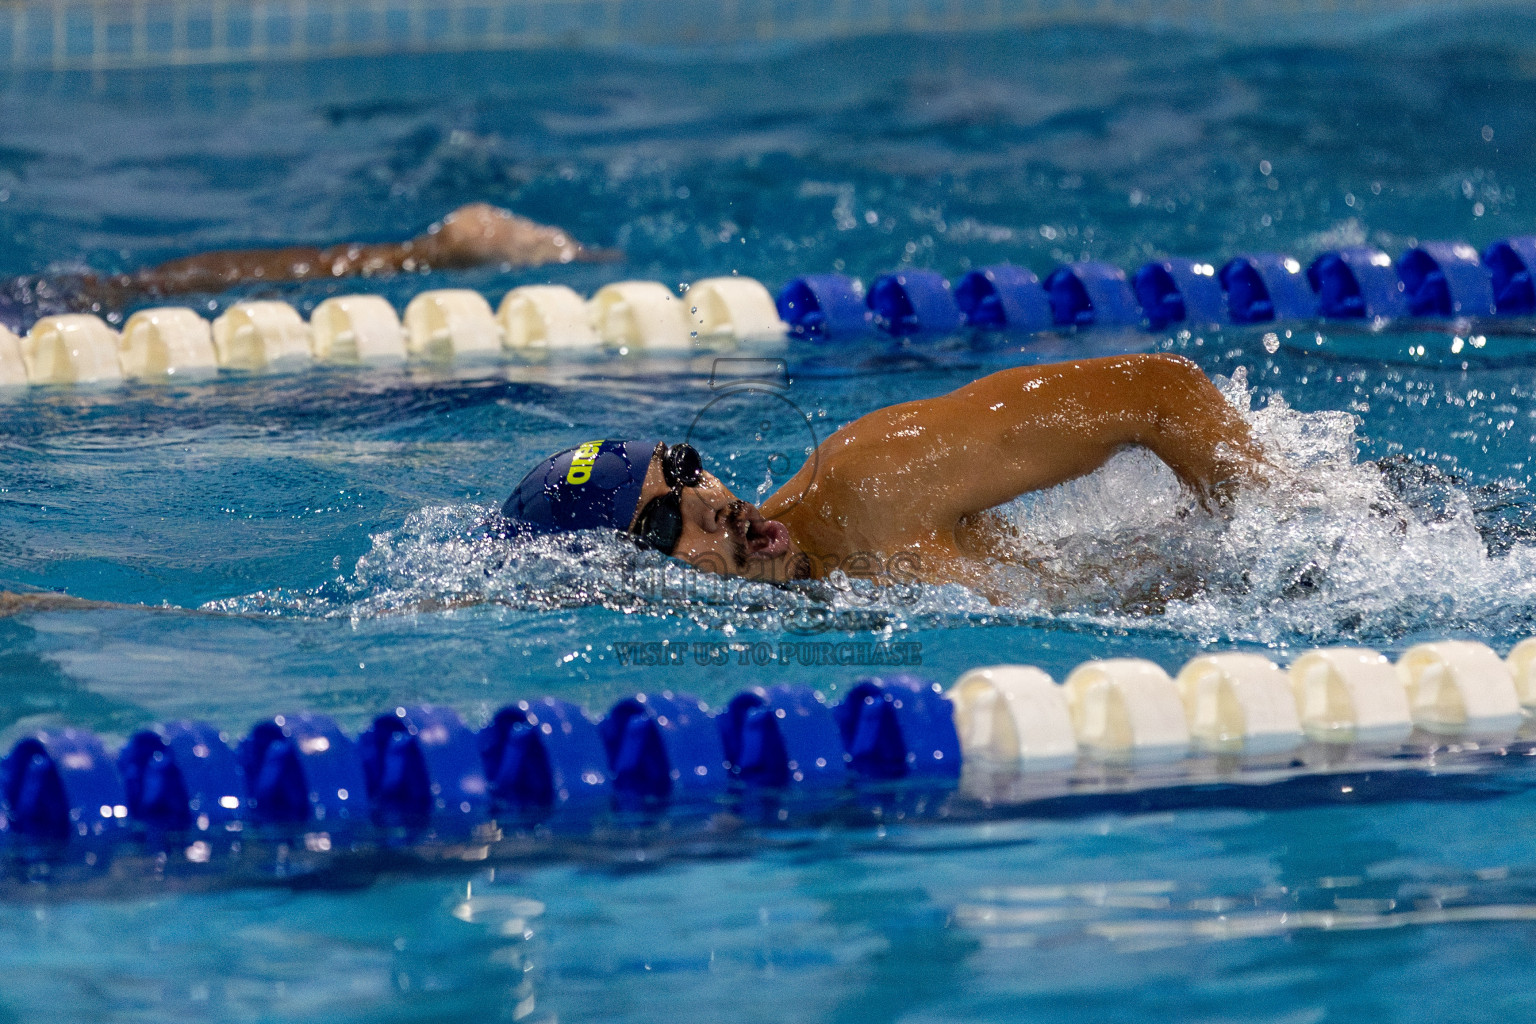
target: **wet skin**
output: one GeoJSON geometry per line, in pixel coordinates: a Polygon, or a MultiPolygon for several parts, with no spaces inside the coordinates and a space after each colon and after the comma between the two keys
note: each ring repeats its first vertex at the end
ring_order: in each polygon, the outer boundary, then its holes
{"type": "MultiPolygon", "coordinates": [[[[1127,445],[1149,448],[1208,507],[1219,505],[1243,482],[1259,479],[1265,462],[1244,421],[1194,363],[1172,354],[1139,354],[1004,370],[945,395],[884,407],[847,424],[822,443],[797,474],[759,508],[735,498],[714,476],[682,492],[683,530],[674,554],[701,569],[774,581],[824,576],[839,567],[851,575],[893,576],[939,582],[971,582],[985,559],[1007,559],[1006,537],[987,511],[1020,496],[1091,473],[1127,445]]],[[[652,459],[638,507],[668,491],[658,460],[652,459]]]]}

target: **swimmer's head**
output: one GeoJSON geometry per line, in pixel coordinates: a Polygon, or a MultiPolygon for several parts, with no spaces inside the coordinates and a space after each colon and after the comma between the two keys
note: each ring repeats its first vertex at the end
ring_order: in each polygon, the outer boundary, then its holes
{"type": "Polygon", "coordinates": [[[554,454],[532,468],[504,504],[501,514],[524,531],[540,534],[606,528],[627,532],[638,510],[641,493],[658,442],[654,440],[624,440],[600,439],[554,454]]]}
{"type": "Polygon", "coordinates": [[[765,519],[755,506],[736,498],[716,477],[704,471],[698,455],[688,444],[670,446],[651,440],[598,440],[551,456],[527,475],[503,507],[503,515],[520,528],[536,534],[607,528],[628,534],[640,544],[681,559],[702,570],[781,581],[806,575],[804,561],[784,524],[765,519]]]}

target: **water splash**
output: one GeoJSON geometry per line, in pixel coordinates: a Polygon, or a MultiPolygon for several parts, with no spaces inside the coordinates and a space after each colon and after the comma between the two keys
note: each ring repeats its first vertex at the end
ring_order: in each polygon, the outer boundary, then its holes
{"type": "Polygon", "coordinates": [[[1051,614],[1125,625],[1130,620],[1155,614],[1163,626],[1205,642],[1240,640],[1267,644],[1349,640],[1386,643],[1421,631],[1497,636],[1530,622],[1536,609],[1535,549],[1527,545],[1524,524],[1501,513],[1522,505],[1523,489],[1502,485],[1468,488],[1434,469],[1399,457],[1379,463],[1357,461],[1354,417],[1342,412],[1299,413],[1277,396],[1256,410],[1242,372],[1218,384],[1283,471],[1270,486],[1241,493],[1228,509],[1214,515],[1202,511],[1163,464],[1142,449],[1122,453],[1096,474],[1014,502],[1005,511],[1027,541],[1020,549],[1035,571],[999,570],[1000,581],[1021,599],[1051,614]]]}
{"type": "Polygon", "coordinates": [[[885,633],[976,618],[985,620],[999,613],[985,598],[963,588],[916,585],[883,586],[837,573],[831,579],[781,586],[699,572],[679,561],[636,548],[621,538],[597,532],[507,540],[480,528],[491,509],[468,504],[425,508],[409,516],[400,529],[378,534],[351,573],[308,591],[272,590],[210,604],[209,609],[239,613],[363,618],[440,611],[489,603],[532,612],[598,605],[624,614],[673,617],[731,636],[741,629],[817,634],[831,630],[885,633]]]}

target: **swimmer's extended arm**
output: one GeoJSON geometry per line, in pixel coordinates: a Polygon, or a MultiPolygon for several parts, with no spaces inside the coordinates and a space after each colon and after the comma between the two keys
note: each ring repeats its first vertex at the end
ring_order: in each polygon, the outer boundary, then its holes
{"type": "Polygon", "coordinates": [[[137,296],[220,291],[232,285],[257,281],[287,282],[355,276],[374,276],[501,263],[523,266],[580,261],[605,261],[617,258],[613,251],[587,249],[560,228],[543,225],[482,202],[458,208],[418,237],[399,243],[343,244],[324,248],[306,247],[208,252],[175,260],[134,273],[87,281],[87,287],[110,303],[137,296]]]}
{"type": "MultiPolygon", "coordinates": [[[[1196,365],[1178,356],[1154,353],[1003,370],[938,398],[905,403],[878,410],[841,429],[819,448],[815,479],[799,517],[884,523],[881,548],[893,541],[892,533],[937,540],[951,533],[962,519],[1023,495],[1093,472],[1125,445],[1145,445],[1205,501],[1213,500],[1263,460],[1243,420],[1196,365]]],[[[780,493],[793,493],[808,482],[809,466],[780,493]]]]}

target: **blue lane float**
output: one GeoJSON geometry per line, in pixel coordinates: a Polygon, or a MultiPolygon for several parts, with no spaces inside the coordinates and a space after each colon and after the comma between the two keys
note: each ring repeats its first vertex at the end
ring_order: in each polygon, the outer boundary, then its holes
{"type": "Polygon", "coordinates": [[[369,809],[363,766],[355,745],[327,715],[303,714],[277,717],[256,725],[237,751],[246,777],[252,820],[264,824],[309,824],[330,828],[368,821],[369,809]]]}
{"type": "Polygon", "coordinates": [[[1227,321],[1225,297],[1213,264],[1185,259],[1169,259],[1147,264],[1138,270],[1133,280],[1134,289],[1149,330],[1158,331],[1175,324],[1198,328],[1221,324],[1227,321]]]}
{"type": "Polygon", "coordinates": [[[1427,242],[1405,251],[1397,264],[1409,316],[1439,318],[1492,316],[1496,313],[1492,280],[1474,248],[1464,243],[1444,242],[1427,242]]]}
{"type": "Polygon", "coordinates": [[[1517,237],[1494,242],[1485,250],[1482,260],[1489,274],[1494,295],[1495,311],[1502,316],[1527,316],[1536,313],[1536,288],[1533,284],[1532,273],[1536,268],[1536,237],[1517,237]]]}
{"type": "Polygon", "coordinates": [[[1054,323],[1049,299],[1037,276],[1029,269],[1005,264],[973,270],[964,275],[954,289],[955,300],[961,311],[967,326],[984,330],[1009,330],[1033,333],[1050,329],[1054,323]]]}
{"type": "Polygon", "coordinates": [[[728,777],[725,755],[719,732],[705,705],[695,697],[665,692],[635,695],[617,702],[598,726],[607,755],[616,797],[624,806],[673,800],[686,802],[712,799],[726,789],[728,777]]]}
{"type": "Polygon", "coordinates": [[[122,779],[99,739],[88,730],[69,729],[40,731],[18,741],[0,766],[0,789],[5,801],[5,823],[10,832],[37,839],[54,841],[105,836],[121,830],[128,823],[128,803],[122,779]]]}
{"type": "Polygon", "coordinates": [[[1135,326],[1141,322],[1142,314],[1125,274],[1120,268],[1099,261],[1085,261],[1058,267],[1046,278],[1045,287],[1051,307],[1053,321],[1057,326],[1083,328],[1094,327],[1107,328],[1135,326]]]}
{"type": "Polygon", "coordinates": [[[355,834],[363,827],[430,829],[438,836],[463,834],[488,820],[580,822],[612,811],[720,806],[734,788],[837,800],[851,784],[909,779],[950,788],[962,769],[952,705],[935,683],[907,675],[860,679],[835,708],[808,686],[753,687],[736,695],[716,717],[698,698],[666,691],[624,697],[598,722],[579,706],[553,697],[501,707],[478,733],[449,708],[404,705],[377,716],[355,742],[324,714],[279,715],[256,724],[234,750],[215,726],[205,722],[165,722],[134,733],[114,759],[88,730],[39,731],[20,739],[0,764],[0,833],[52,842],[103,836],[239,833],[245,826],[355,834]]]}
{"type": "Polygon", "coordinates": [[[475,735],[453,709],[416,705],[378,716],[358,741],[369,803],[376,821],[383,825],[418,826],[431,823],[453,829],[473,825],[488,816],[489,791],[475,735]]]}
{"type": "Polygon", "coordinates": [[[1409,312],[1402,281],[1389,256],[1380,250],[1361,247],[1324,252],[1310,264],[1307,271],[1308,282],[1317,297],[1319,314],[1326,319],[1390,319],[1404,316],[1409,312]]]}
{"type": "Polygon", "coordinates": [[[894,336],[905,336],[923,333],[953,332],[964,326],[964,319],[947,282],[941,274],[926,270],[908,270],[880,275],[869,287],[867,302],[876,327],[894,336]]]}
{"type": "Polygon", "coordinates": [[[959,739],[954,725],[952,704],[937,684],[906,675],[860,679],[834,711],[851,770],[865,778],[884,781],[912,778],[959,778],[962,766],[959,739]]]}
{"type": "Polygon", "coordinates": [[[246,818],[246,788],[244,774],[235,755],[217,728],[205,722],[170,722],[134,733],[118,756],[117,767],[122,778],[130,817],[155,829],[170,831],[220,831],[236,826],[246,818]]]}
{"type": "Polygon", "coordinates": [[[597,726],[578,705],[548,696],[536,701],[521,701],[499,710],[477,739],[495,810],[527,815],[572,808],[589,809],[606,804],[612,795],[611,777],[606,750],[597,726]]]}
{"type": "Polygon", "coordinates": [[[1218,274],[1218,281],[1227,299],[1227,310],[1232,323],[1242,325],[1267,323],[1284,320],[1307,320],[1317,316],[1317,302],[1298,261],[1284,254],[1258,253],[1238,256],[1223,266],[1218,274]]]}
{"type": "Polygon", "coordinates": [[[790,333],[803,338],[820,339],[860,334],[870,330],[872,316],[862,287],[857,280],[837,274],[799,276],[784,286],[776,296],[776,306],[781,319],[789,326],[790,333]]]}
{"type": "Polygon", "coordinates": [[[749,786],[784,789],[826,790],[843,786],[848,778],[848,759],[834,715],[820,694],[808,687],[777,685],[767,689],[756,687],[736,695],[717,719],[727,762],[733,775],[749,786]]]}

